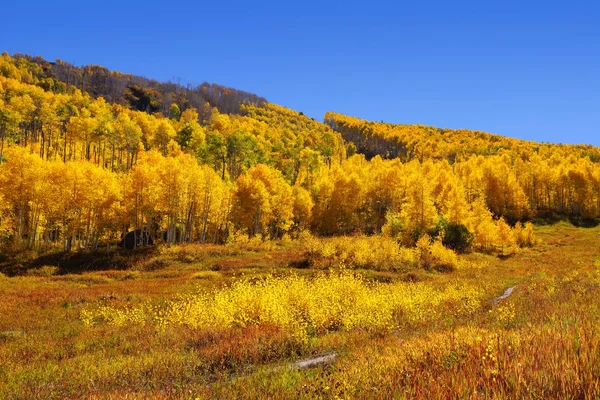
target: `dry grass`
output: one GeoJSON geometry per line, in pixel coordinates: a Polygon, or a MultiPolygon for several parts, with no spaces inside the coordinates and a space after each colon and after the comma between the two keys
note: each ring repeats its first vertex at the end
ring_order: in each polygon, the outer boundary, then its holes
{"type": "Polygon", "coordinates": [[[286,328],[268,321],[223,329],[175,324],[159,330],[155,323],[114,325],[102,322],[88,328],[81,319],[81,311],[101,308],[128,309],[151,303],[156,310],[164,309],[182,295],[194,295],[200,289],[209,293],[225,290],[242,276],[257,283],[265,276],[289,276],[291,269],[304,280],[324,272],[303,264],[305,249],[297,244],[246,244],[242,247],[197,246],[177,248],[139,258],[129,269],[70,273],[42,265],[16,277],[0,277],[0,399],[63,398],[424,398],[600,398],[600,339],[595,333],[600,325],[600,263],[599,228],[585,229],[562,224],[535,228],[541,242],[507,259],[475,253],[459,257],[457,269],[450,273],[387,270],[379,272],[361,269],[364,279],[410,286],[399,281],[417,280],[436,291],[455,285],[480,288],[483,300],[471,314],[458,312],[450,305],[442,305],[432,318],[374,331],[362,327],[313,330],[301,341],[286,328]],[[333,364],[306,370],[284,368],[290,361],[334,351],[340,355],[333,364]],[[490,300],[512,285],[518,285],[512,296],[495,306],[490,300]]]}

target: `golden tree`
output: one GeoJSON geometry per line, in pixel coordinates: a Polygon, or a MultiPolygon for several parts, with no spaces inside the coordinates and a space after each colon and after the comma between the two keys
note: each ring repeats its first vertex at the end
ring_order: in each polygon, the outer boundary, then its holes
{"type": "Polygon", "coordinates": [[[420,236],[435,225],[438,221],[438,214],[432,199],[431,186],[427,178],[423,175],[421,171],[417,170],[409,177],[407,185],[407,191],[404,204],[400,215],[405,234],[409,237],[420,236]]]}
{"type": "Polygon", "coordinates": [[[259,234],[277,237],[291,228],[293,221],[293,215],[294,200],[291,187],[285,181],[280,172],[263,164],[251,168],[236,180],[236,188],[234,192],[234,199],[233,210],[234,222],[238,227],[246,230],[250,236],[259,234]]]}

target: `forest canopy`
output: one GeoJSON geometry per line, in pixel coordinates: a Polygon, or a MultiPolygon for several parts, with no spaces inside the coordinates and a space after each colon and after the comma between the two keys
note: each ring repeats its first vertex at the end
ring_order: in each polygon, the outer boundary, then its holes
{"type": "Polygon", "coordinates": [[[443,129],[416,125],[397,125],[371,122],[331,112],[326,114],[323,123],[249,93],[207,83],[194,88],[113,72],[98,66],[76,67],[62,61],[48,62],[39,57],[4,54],[0,58],[0,243],[39,246],[60,246],[67,250],[97,248],[100,243],[116,242],[127,230],[144,229],[168,243],[197,241],[223,243],[238,235],[278,238],[307,231],[317,235],[386,234],[412,246],[425,235],[434,237],[451,232],[469,232],[476,248],[503,248],[527,241],[528,221],[537,218],[597,219],[600,214],[600,149],[590,146],[546,144],[518,140],[476,131],[443,129]]]}

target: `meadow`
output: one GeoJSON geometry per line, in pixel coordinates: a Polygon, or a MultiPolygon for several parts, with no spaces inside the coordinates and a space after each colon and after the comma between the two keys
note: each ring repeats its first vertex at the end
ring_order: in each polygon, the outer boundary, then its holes
{"type": "Polygon", "coordinates": [[[9,269],[0,278],[0,399],[106,398],[258,398],[440,398],[598,398],[600,394],[600,340],[596,333],[600,323],[600,247],[598,243],[600,228],[578,228],[564,222],[534,228],[538,243],[511,256],[477,253],[459,255],[452,269],[421,268],[414,256],[386,246],[385,237],[362,237],[323,239],[309,238],[263,242],[255,240],[221,246],[195,244],[137,250],[134,255],[115,253],[107,260],[86,260],[82,255],[59,259],[50,257],[9,269]],[[335,358],[311,368],[296,368],[295,362],[333,353],[335,358]],[[513,293],[501,301],[494,300],[512,286],[513,293]]]}

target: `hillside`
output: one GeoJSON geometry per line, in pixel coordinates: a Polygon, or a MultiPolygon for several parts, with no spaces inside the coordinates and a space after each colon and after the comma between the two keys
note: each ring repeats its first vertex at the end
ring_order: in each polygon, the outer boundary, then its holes
{"type": "Polygon", "coordinates": [[[524,141],[478,131],[445,129],[418,125],[400,125],[373,122],[332,112],[325,114],[325,123],[341,134],[345,140],[353,144],[359,152],[370,158],[377,156],[387,159],[400,158],[405,164],[415,159],[420,162],[437,161],[450,163],[454,171],[460,175],[467,192],[483,188],[488,207],[498,216],[505,216],[513,220],[521,218],[525,215],[544,217],[559,215],[580,218],[597,218],[599,209],[598,194],[600,148],[588,145],[567,145],[524,141]],[[506,199],[504,193],[512,192],[511,186],[528,205],[529,211],[524,214],[516,211],[519,207],[517,199],[506,199]]]}
{"type": "Polygon", "coordinates": [[[327,112],[324,118],[325,123],[343,135],[344,139],[355,144],[359,152],[364,153],[368,159],[378,155],[384,158],[393,158],[398,157],[405,161],[416,159],[422,161],[428,159],[445,159],[452,163],[458,160],[463,160],[474,155],[488,156],[509,153],[513,157],[535,153],[545,158],[554,155],[566,157],[571,155],[580,158],[588,158],[595,163],[600,161],[600,149],[590,145],[567,145],[548,143],[541,143],[511,138],[479,131],[461,129],[457,130],[420,125],[393,124],[381,122],[374,122],[333,112],[327,112]]]}
{"type": "Polygon", "coordinates": [[[212,102],[208,97],[200,111],[185,100],[196,91],[92,67],[77,68],[61,62],[49,63],[38,58],[3,54],[0,59],[0,182],[4,190],[0,195],[0,238],[1,242],[31,246],[95,249],[103,242],[115,243],[127,230],[144,229],[169,243],[197,241],[223,243],[237,235],[277,238],[307,230],[319,235],[394,232],[410,247],[425,232],[435,236],[443,224],[461,225],[473,235],[476,248],[503,248],[499,233],[505,218],[511,225],[537,218],[569,218],[580,223],[589,223],[600,215],[600,150],[590,146],[566,146],[526,142],[478,132],[369,122],[328,112],[324,125],[290,109],[265,102],[256,96],[234,91],[212,102]],[[160,109],[166,109],[166,100],[181,92],[180,103],[173,102],[164,113],[141,107],[127,95],[132,83],[160,93],[160,109]],[[115,102],[108,102],[101,94],[105,94],[115,102]]]}
{"type": "Polygon", "coordinates": [[[201,114],[202,120],[210,117],[209,109],[205,105],[218,108],[221,112],[230,113],[239,113],[241,105],[245,103],[257,105],[266,103],[265,99],[254,94],[239,90],[211,83],[204,83],[195,87],[172,82],[161,82],[143,77],[109,70],[101,66],[95,65],[90,65],[79,67],[60,60],[53,62],[48,61],[43,58],[20,54],[13,55],[16,63],[25,67],[31,74],[33,78],[37,79],[42,87],[57,92],[63,92],[73,87],[90,94],[94,98],[103,97],[107,102],[120,104],[135,110],[151,113],[159,112],[165,115],[169,115],[172,104],[177,104],[180,109],[193,108],[207,113],[201,114]]]}

